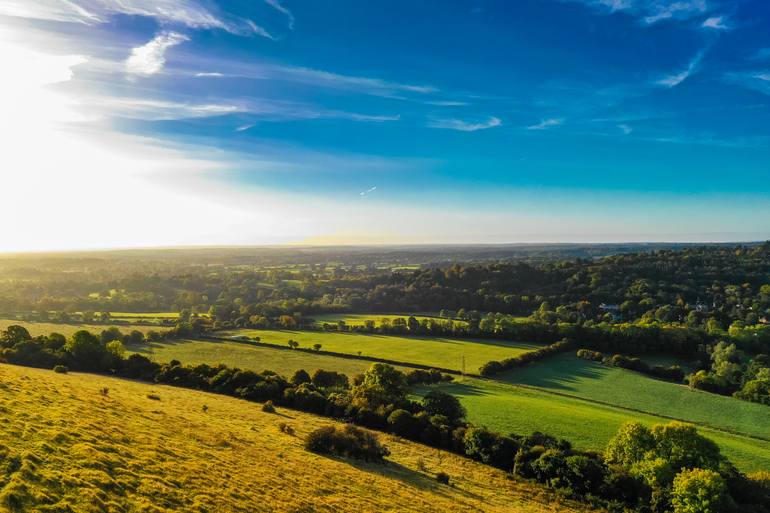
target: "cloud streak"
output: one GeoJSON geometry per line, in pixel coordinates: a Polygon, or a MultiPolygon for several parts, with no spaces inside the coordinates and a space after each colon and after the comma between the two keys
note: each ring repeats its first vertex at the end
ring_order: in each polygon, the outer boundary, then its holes
{"type": "Polygon", "coordinates": [[[150,17],[165,23],[174,23],[197,29],[219,29],[241,36],[258,35],[273,39],[266,30],[248,19],[231,16],[221,13],[214,13],[192,0],[36,0],[3,0],[0,4],[0,14],[17,17],[92,25],[107,23],[112,16],[118,14],[150,17]]]}
{"type": "Polygon", "coordinates": [[[673,88],[685,81],[697,71],[704,56],[704,52],[699,52],[689,63],[685,69],[677,73],[666,76],[656,81],[657,85],[667,88],[673,88]]]}
{"type": "Polygon", "coordinates": [[[428,126],[432,128],[447,129],[468,132],[473,132],[497,127],[502,125],[502,121],[496,117],[490,117],[485,120],[480,122],[472,122],[454,118],[448,119],[436,119],[429,122],[428,126]]]}
{"type": "Polygon", "coordinates": [[[265,3],[279,12],[283,14],[287,17],[288,21],[288,26],[290,30],[294,30],[295,19],[293,13],[287,8],[281,4],[279,0],[265,0],[265,3]]]}
{"type": "Polygon", "coordinates": [[[706,0],[561,0],[568,2],[576,2],[584,4],[602,13],[607,14],[618,12],[624,12],[635,17],[645,25],[652,25],[662,21],[671,20],[688,20],[709,12],[709,6],[706,0]]]}
{"type": "Polygon", "coordinates": [[[546,130],[553,127],[563,124],[564,119],[560,118],[550,118],[543,120],[539,123],[525,127],[529,130],[546,130]]]}
{"type": "Polygon", "coordinates": [[[144,45],[132,49],[131,54],[125,62],[125,67],[126,71],[129,75],[150,76],[161,72],[165,64],[166,60],[165,54],[167,50],[190,39],[186,36],[176,32],[165,32],[158,35],[144,45]]]}
{"type": "Polygon", "coordinates": [[[727,31],[730,27],[726,23],[723,16],[715,16],[707,19],[701,24],[701,27],[704,28],[716,30],[727,31]]]}

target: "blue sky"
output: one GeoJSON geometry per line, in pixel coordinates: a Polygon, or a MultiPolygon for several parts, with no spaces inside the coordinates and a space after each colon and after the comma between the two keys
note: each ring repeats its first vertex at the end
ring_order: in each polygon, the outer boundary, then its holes
{"type": "Polygon", "coordinates": [[[630,241],[635,240],[753,240],[770,238],[770,6],[766,1],[677,0],[357,1],[53,0],[0,2],[3,55],[18,66],[7,71],[18,80],[6,90],[6,140],[16,147],[50,148],[44,156],[16,151],[1,157],[7,184],[32,194],[80,196],[84,206],[64,214],[59,207],[22,222],[6,249],[225,243],[630,241]],[[100,235],[62,236],[68,225],[93,223],[93,212],[99,212],[100,235]],[[136,207],[131,213],[101,200],[107,196],[136,207]],[[43,133],[15,129],[33,120],[43,133]],[[61,69],[60,75],[41,78],[41,70],[61,69]]]}

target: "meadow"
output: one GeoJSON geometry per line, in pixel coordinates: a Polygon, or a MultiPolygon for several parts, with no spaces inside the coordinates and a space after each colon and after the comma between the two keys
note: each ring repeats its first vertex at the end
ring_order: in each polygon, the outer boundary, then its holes
{"type": "Polygon", "coordinates": [[[189,512],[194,513],[311,512],[411,511],[430,512],[577,512],[589,510],[533,484],[511,479],[502,472],[455,455],[386,435],[379,435],[391,452],[385,464],[371,464],[312,454],[303,449],[303,438],[312,430],[334,421],[280,408],[275,414],[261,412],[261,405],[219,395],[85,374],[58,374],[46,370],[0,365],[0,410],[0,444],[8,471],[0,476],[0,509],[4,511],[66,511],[74,513],[139,511],[152,513],[189,512]],[[452,487],[436,483],[435,474],[440,471],[450,474],[452,487]],[[290,436],[279,429],[280,422],[292,426],[297,432],[290,436]]]}
{"type": "Polygon", "coordinates": [[[154,331],[163,332],[164,328],[156,325],[138,324],[125,325],[121,324],[112,325],[108,324],[70,324],[43,322],[31,322],[12,319],[0,319],[0,331],[6,330],[9,325],[20,325],[27,329],[32,336],[47,335],[53,333],[59,333],[65,336],[70,336],[77,331],[82,330],[87,330],[97,334],[110,327],[115,326],[124,333],[127,334],[134,330],[140,331],[145,334],[150,331],[154,331]]]}
{"type": "MultiPolygon", "coordinates": [[[[437,385],[442,390],[457,396],[468,411],[468,419],[472,422],[505,433],[529,433],[536,430],[545,432],[568,439],[581,449],[603,450],[607,442],[623,423],[634,420],[649,424],[670,422],[669,418],[651,412],[645,413],[607,404],[602,404],[554,390],[541,389],[489,380],[474,379],[466,377],[453,383],[437,385]]],[[[719,444],[723,452],[743,471],[756,471],[770,468],[770,441],[758,439],[751,436],[767,436],[766,428],[767,422],[755,425],[745,424],[743,433],[726,431],[716,427],[708,427],[683,414],[676,419],[687,420],[698,426],[699,430],[719,444]]],[[[744,403],[736,399],[728,398],[728,402],[721,404],[722,410],[713,411],[712,419],[721,416],[728,417],[744,409],[744,403]]],[[[648,401],[655,401],[655,396],[647,392],[642,386],[647,382],[636,382],[636,395],[648,401]]],[[[430,388],[424,386],[415,392],[419,395],[427,392],[430,388]]],[[[665,404],[666,398],[658,400],[661,407],[665,404]]],[[[756,416],[763,417],[762,412],[758,411],[756,416]]],[[[644,380],[653,381],[649,378],[640,377],[644,380]]],[[[760,408],[768,408],[761,405],[754,405],[760,408]]],[[[707,395],[698,392],[696,396],[707,395]]],[[[619,386],[615,383],[606,386],[619,386]]],[[[703,402],[709,401],[708,395],[703,402]]]]}
{"type": "Polygon", "coordinates": [[[321,344],[322,350],[355,355],[361,355],[461,371],[463,356],[465,360],[465,370],[469,373],[477,373],[480,366],[489,361],[512,357],[540,347],[536,344],[496,340],[468,339],[460,339],[440,337],[413,337],[373,334],[277,330],[232,330],[219,332],[218,336],[258,336],[262,342],[286,346],[290,339],[299,343],[300,347],[312,348],[315,343],[321,344]]]}
{"type": "Polygon", "coordinates": [[[467,325],[466,321],[458,319],[452,319],[439,317],[438,313],[417,313],[411,314],[407,313],[401,314],[363,314],[344,313],[340,314],[314,314],[312,317],[318,325],[325,323],[335,324],[339,321],[343,321],[350,326],[363,326],[366,320],[374,321],[379,326],[381,320],[386,319],[390,321],[398,318],[407,319],[411,316],[414,316],[416,320],[420,321],[427,320],[433,320],[441,322],[452,322],[461,325],[467,325]]]}
{"type": "Polygon", "coordinates": [[[176,360],[192,365],[204,363],[213,365],[220,363],[235,367],[257,371],[270,370],[289,377],[297,370],[303,369],[311,373],[316,369],[335,370],[350,376],[364,372],[371,365],[369,361],[315,354],[299,351],[293,351],[248,345],[240,342],[213,340],[175,340],[147,343],[136,346],[128,344],[127,351],[142,354],[160,363],[176,360]]]}

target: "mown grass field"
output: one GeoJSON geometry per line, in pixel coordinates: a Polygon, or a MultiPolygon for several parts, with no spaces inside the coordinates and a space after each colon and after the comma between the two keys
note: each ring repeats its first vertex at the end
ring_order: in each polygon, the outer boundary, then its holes
{"type": "MultiPolygon", "coordinates": [[[[441,389],[458,397],[467,409],[469,421],[506,433],[529,433],[536,430],[543,431],[568,439],[581,449],[603,450],[607,442],[624,422],[635,420],[649,424],[670,422],[652,407],[645,413],[590,401],[571,394],[566,390],[525,387],[497,381],[466,378],[458,382],[438,385],[441,389]]],[[[749,436],[768,437],[767,429],[770,412],[752,411],[756,424],[746,416],[741,426],[744,434],[727,432],[716,427],[708,427],[696,421],[693,412],[706,407],[712,399],[706,393],[693,393],[690,399],[694,402],[702,401],[701,405],[676,416],[679,420],[687,420],[697,425],[702,432],[719,444],[723,452],[743,471],[770,470],[770,442],[749,436]]],[[[673,392],[665,394],[653,387],[649,392],[645,385],[652,379],[640,376],[641,382],[632,379],[621,383],[609,380],[602,384],[600,373],[589,378],[598,381],[592,387],[620,388],[625,386],[628,394],[636,394],[640,405],[655,406],[660,410],[666,408],[665,403],[673,392]]],[[[740,416],[748,404],[731,398],[727,402],[718,402],[720,409],[712,412],[712,421],[717,417],[724,417],[723,427],[730,416],[740,416]]],[[[427,388],[417,389],[418,394],[426,392],[427,388]]],[[[608,389],[606,400],[611,397],[608,389]]],[[[666,384],[672,388],[678,385],[666,384]]]]}
{"type": "Polygon", "coordinates": [[[257,371],[272,370],[289,378],[296,370],[303,369],[311,373],[317,369],[334,370],[350,376],[364,372],[373,363],[368,361],[313,354],[301,351],[293,351],[253,346],[237,342],[210,340],[173,340],[135,346],[127,346],[127,351],[142,354],[160,363],[167,362],[176,359],[185,364],[198,364],[205,363],[213,365],[219,363],[234,367],[257,371]]]}
{"type": "MultiPolygon", "coordinates": [[[[101,331],[113,326],[108,324],[70,324],[39,322],[29,322],[11,319],[0,319],[0,331],[6,330],[9,325],[19,325],[25,327],[32,336],[48,335],[55,332],[66,336],[70,336],[77,331],[82,330],[87,330],[96,333],[100,333],[101,331]]],[[[121,325],[114,325],[124,333],[129,333],[134,330],[146,333],[153,330],[160,332],[164,330],[162,326],[141,324],[121,325]]]]}
{"type": "Polygon", "coordinates": [[[48,371],[0,364],[0,426],[0,447],[4,453],[0,481],[0,509],[4,511],[135,512],[169,513],[292,512],[376,512],[385,511],[446,512],[553,512],[588,511],[532,484],[508,479],[502,472],[447,453],[381,434],[391,453],[386,464],[369,464],[311,454],[302,448],[303,438],[313,429],[334,421],[283,409],[272,415],[261,411],[259,404],[194,391],[84,374],[58,374],[48,371]],[[440,470],[450,474],[453,486],[439,485],[433,476],[440,470]],[[281,432],[277,426],[282,421],[296,428],[294,437],[281,432]]]}
{"type": "Polygon", "coordinates": [[[290,339],[300,343],[300,347],[312,348],[315,343],[321,344],[323,350],[356,355],[360,351],[361,355],[438,367],[461,371],[462,358],[465,357],[465,371],[471,373],[477,373],[480,366],[491,360],[498,360],[515,356],[541,346],[534,344],[495,340],[412,337],[372,334],[280,330],[232,330],[220,332],[219,336],[258,336],[262,342],[285,346],[290,339]]]}
{"type": "Polygon", "coordinates": [[[411,314],[419,321],[430,319],[447,322],[451,321],[464,326],[468,322],[457,319],[440,318],[437,314],[422,313],[408,314],[362,314],[342,313],[340,314],[317,314],[310,316],[315,320],[317,324],[330,323],[336,323],[343,320],[348,326],[363,326],[366,320],[372,320],[379,326],[382,319],[387,319],[391,321],[398,318],[408,319],[411,314]]]}

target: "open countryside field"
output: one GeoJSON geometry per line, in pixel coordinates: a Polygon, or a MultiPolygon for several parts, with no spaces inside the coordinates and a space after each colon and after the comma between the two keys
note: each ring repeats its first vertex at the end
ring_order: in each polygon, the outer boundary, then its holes
{"type": "Polygon", "coordinates": [[[687,386],[655,379],[632,371],[603,365],[578,358],[570,354],[563,354],[499,376],[501,380],[509,383],[527,385],[626,408],[684,420],[721,429],[770,439],[770,408],[761,404],[738,400],[733,398],[691,389],[687,386]]]}
{"type": "Polygon", "coordinates": [[[311,316],[316,322],[316,324],[331,323],[336,323],[343,320],[347,325],[354,326],[363,326],[366,320],[372,320],[379,326],[382,319],[387,319],[391,321],[398,318],[407,319],[412,315],[419,321],[430,319],[447,322],[451,321],[463,325],[467,324],[466,320],[452,319],[439,317],[438,313],[422,313],[406,314],[379,314],[375,313],[365,314],[339,313],[341,314],[316,314],[311,316]]]}
{"type": "Polygon", "coordinates": [[[33,336],[47,335],[55,332],[66,336],[70,336],[77,331],[82,330],[87,330],[97,334],[110,327],[115,326],[126,334],[134,330],[136,330],[146,334],[149,331],[155,331],[162,332],[165,328],[155,325],[136,324],[126,325],[118,324],[114,325],[108,324],[70,324],[39,322],[30,322],[11,319],[0,319],[0,331],[6,330],[9,325],[19,325],[25,327],[29,332],[33,336]]]}
{"type": "MultiPolygon", "coordinates": [[[[529,433],[536,430],[543,431],[568,439],[581,449],[603,450],[607,442],[623,423],[634,420],[649,424],[668,423],[670,419],[650,413],[641,413],[610,405],[599,404],[575,397],[561,395],[543,390],[488,380],[466,378],[459,382],[437,385],[442,390],[457,396],[466,408],[471,422],[505,433],[529,433]]],[[[749,435],[763,430],[766,437],[766,423],[748,427],[747,435],[736,434],[706,427],[694,422],[705,435],[719,444],[725,454],[743,471],[755,471],[770,468],[770,441],[753,438],[749,435]]],[[[744,407],[744,403],[732,398],[733,404],[728,404],[724,410],[714,414],[728,416],[744,407]]],[[[417,390],[418,395],[425,392],[430,388],[424,387],[417,390]]],[[[637,394],[643,397],[646,393],[643,389],[638,389],[637,394]]]]}
{"type": "Polygon", "coordinates": [[[239,342],[211,340],[172,340],[126,347],[127,351],[142,354],[160,363],[178,360],[183,363],[192,365],[204,363],[212,365],[220,363],[235,367],[257,371],[271,370],[290,378],[296,370],[303,369],[311,373],[317,369],[334,370],[352,376],[363,372],[371,366],[372,362],[310,353],[254,346],[239,342]]]}
{"type": "Polygon", "coordinates": [[[477,373],[480,366],[491,360],[498,360],[514,356],[541,347],[535,344],[496,340],[414,337],[372,334],[280,330],[231,330],[219,332],[219,336],[239,336],[260,337],[260,341],[285,346],[290,339],[300,343],[300,347],[310,348],[317,343],[321,344],[323,350],[356,355],[359,351],[362,355],[461,371],[463,356],[465,360],[465,370],[469,373],[477,373]]]}
{"type": "Polygon", "coordinates": [[[258,404],[206,393],[85,374],[57,374],[46,370],[0,365],[2,424],[0,439],[7,460],[19,463],[4,479],[0,496],[3,511],[69,511],[75,513],[99,511],[206,512],[349,512],[372,511],[575,512],[588,510],[532,484],[509,479],[504,473],[460,457],[386,435],[379,435],[392,452],[385,464],[370,464],[311,454],[303,449],[303,438],[312,430],[334,421],[280,408],[276,414],[263,413],[258,404]],[[451,475],[452,487],[438,484],[433,475],[440,470],[451,475]],[[277,424],[285,422],[297,429],[294,437],[280,432],[277,424]]]}

